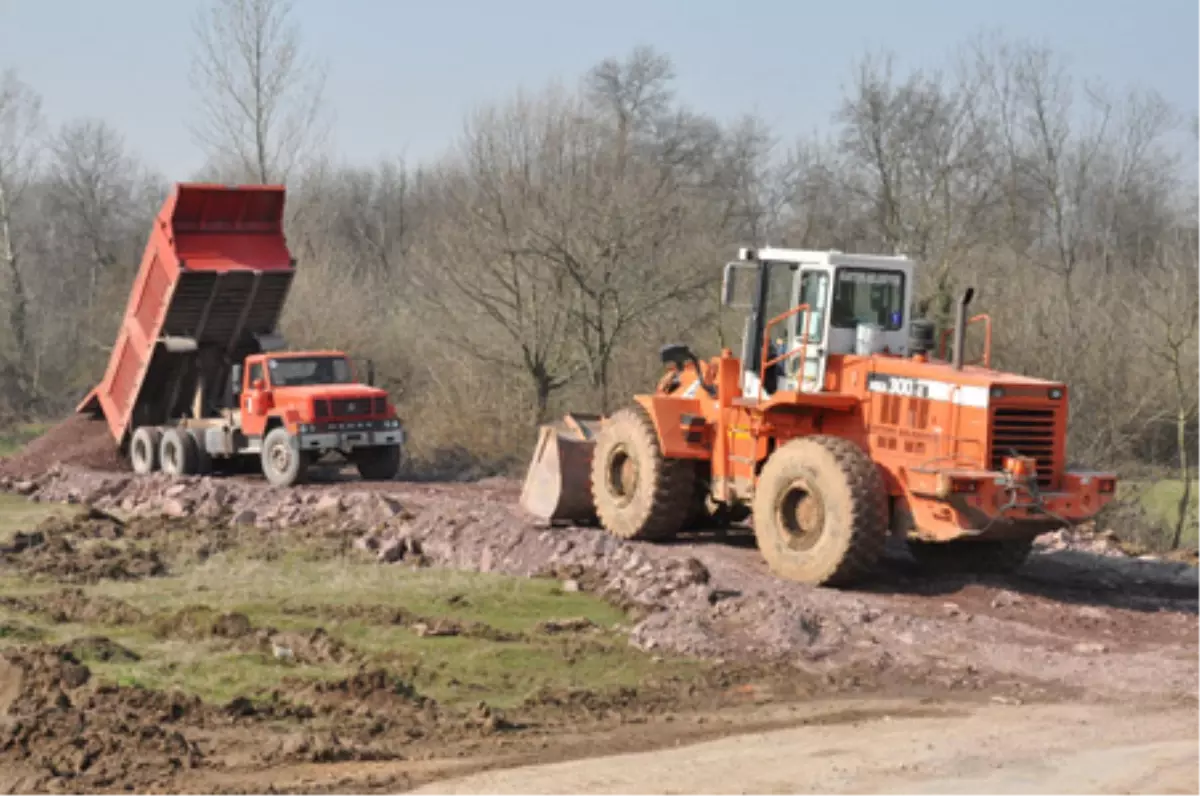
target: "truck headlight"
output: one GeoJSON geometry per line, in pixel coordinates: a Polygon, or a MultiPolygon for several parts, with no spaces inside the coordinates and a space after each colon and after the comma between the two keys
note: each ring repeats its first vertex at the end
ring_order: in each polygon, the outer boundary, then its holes
{"type": "Polygon", "coordinates": [[[1052,400],[1060,400],[1063,395],[1062,390],[1058,388],[1053,388],[1049,390],[1048,396],[1052,400]]]}

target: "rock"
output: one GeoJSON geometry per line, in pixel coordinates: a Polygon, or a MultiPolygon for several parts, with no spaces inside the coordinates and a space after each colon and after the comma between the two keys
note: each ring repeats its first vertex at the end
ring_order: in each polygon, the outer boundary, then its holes
{"type": "Polygon", "coordinates": [[[1076,653],[1083,654],[1101,654],[1108,652],[1108,647],[1102,643],[1092,642],[1081,642],[1074,645],[1073,649],[1076,653]]]}
{"type": "Polygon", "coordinates": [[[401,560],[410,552],[408,543],[404,538],[398,537],[392,537],[379,542],[377,556],[382,562],[390,563],[401,560]]]}
{"type": "Polygon", "coordinates": [[[1001,592],[991,601],[991,608],[1003,608],[1019,604],[1023,601],[1020,596],[1008,591],[1001,592]]]}
{"type": "Polygon", "coordinates": [[[255,511],[247,509],[243,509],[235,514],[230,522],[231,526],[242,525],[252,525],[256,524],[258,518],[255,511]]]}
{"type": "Polygon", "coordinates": [[[169,517],[178,518],[185,517],[188,513],[188,505],[182,500],[172,497],[163,501],[161,508],[161,513],[169,517]]]}
{"type": "Polygon", "coordinates": [[[12,489],[18,494],[27,496],[33,493],[36,489],[36,485],[33,481],[27,480],[22,480],[14,483],[12,489]]]}
{"type": "Polygon", "coordinates": [[[947,602],[942,605],[944,611],[950,616],[957,616],[962,613],[961,608],[955,603],[951,602],[947,602]]]}
{"type": "Polygon", "coordinates": [[[178,497],[186,492],[188,488],[188,485],[184,483],[179,483],[173,485],[164,491],[163,496],[166,498],[173,498],[178,497]]]}
{"type": "Polygon", "coordinates": [[[568,579],[564,581],[563,580],[561,588],[564,593],[576,593],[581,591],[580,583],[574,579],[568,579]]]}
{"type": "Polygon", "coordinates": [[[318,513],[328,513],[340,511],[343,505],[341,496],[333,494],[327,494],[321,496],[316,502],[314,506],[314,511],[318,513]]]}

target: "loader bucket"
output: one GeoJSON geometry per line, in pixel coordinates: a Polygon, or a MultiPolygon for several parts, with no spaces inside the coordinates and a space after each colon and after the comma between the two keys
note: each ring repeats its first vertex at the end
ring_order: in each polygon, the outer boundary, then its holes
{"type": "Polygon", "coordinates": [[[524,484],[520,502],[525,511],[545,522],[556,523],[591,524],[595,519],[590,476],[592,451],[595,443],[595,435],[603,424],[599,416],[568,414],[560,421],[541,427],[538,441],[524,484]]]}

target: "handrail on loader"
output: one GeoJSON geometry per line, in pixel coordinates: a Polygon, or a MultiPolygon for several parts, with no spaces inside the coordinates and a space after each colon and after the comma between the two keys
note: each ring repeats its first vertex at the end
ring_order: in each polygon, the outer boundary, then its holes
{"type": "Polygon", "coordinates": [[[761,400],[763,396],[763,386],[766,370],[775,365],[798,354],[801,355],[802,362],[806,361],[806,353],[808,338],[808,331],[807,326],[804,330],[799,348],[792,349],[772,359],[768,359],[771,327],[789,318],[799,312],[806,312],[810,310],[810,305],[802,303],[768,321],[764,327],[763,340],[759,378],[758,398],[761,400]]]}
{"type": "MultiPolygon", "coordinates": [[[[986,368],[991,368],[992,322],[990,316],[984,312],[974,316],[967,320],[967,326],[979,322],[984,323],[985,329],[984,351],[980,359],[967,364],[981,364],[986,368]]],[[[955,332],[954,327],[950,327],[942,331],[938,349],[938,358],[946,360],[946,346],[948,338],[955,332]]]]}

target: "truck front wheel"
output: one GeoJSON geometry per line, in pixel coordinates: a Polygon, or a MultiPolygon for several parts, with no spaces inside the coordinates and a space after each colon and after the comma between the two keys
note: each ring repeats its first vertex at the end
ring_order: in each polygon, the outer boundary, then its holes
{"type": "Polygon", "coordinates": [[[377,481],[393,480],[399,471],[401,455],[399,446],[393,446],[364,448],[354,452],[353,460],[360,475],[364,480],[377,481]]]}
{"type": "Polygon", "coordinates": [[[285,428],[279,427],[269,431],[264,440],[261,453],[261,464],[264,475],[271,484],[278,486],[291,486],[303,483],[307,474],[307,462],[299,449],[293,445],[292,437],[285,428]]]}

